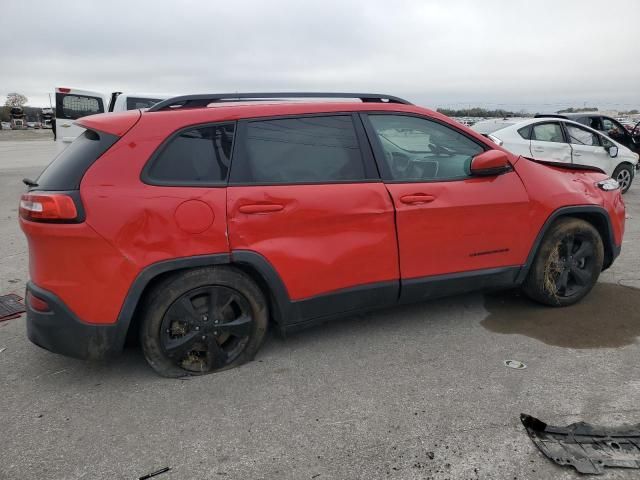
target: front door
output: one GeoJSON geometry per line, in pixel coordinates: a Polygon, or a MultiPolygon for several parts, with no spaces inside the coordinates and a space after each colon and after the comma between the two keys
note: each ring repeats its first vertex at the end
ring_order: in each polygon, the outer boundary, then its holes
{"type": "Polygon", "coordinates": [[[284,321],[292,322],[325,316],[366,306],[383,305],[397,301],[399,275],[393,204],[378,174],[359,118],[350,114],[338,115],[321,115],[240,121],[227,196],[228,230],[232,256],[241,251],[257,253],[273,267],[284,284],[290,300],[296,304],[296,315],[284,321]]]}
{"type": "Polygon", "coordinates": [[[564,163],[571,163],[571,148],[564,136],[560,122],[555,121],[551,122],[540,123],[533,125],[532,130],[530,144],[531,155],[533,159],[544,161],[552,161],[564,163]]]}
{"type": "Polygon", "coordinates": [[[400,249],[400,270],[402,281],[402,295],[406,301],[429,297],[433,293],[455,293],[457,287],[467,285],[463,290],[471,290],[481,286],[486,276],[512,274],[526,261],[531,232],[528,224],[529,198],[518,175],[512,171],[501,175],[478,177],[470,176],[470,163],[474,156],[485,151],[486,147],[452,127],[424,117],[383,113],[367,115],[367,126],[386,185],[395,205],[397,230],[400,249]],[[452,291],[442,288],[425,289],[421,282],[463,279],[467,277],[478,280],[454,282],[452,291]]]}

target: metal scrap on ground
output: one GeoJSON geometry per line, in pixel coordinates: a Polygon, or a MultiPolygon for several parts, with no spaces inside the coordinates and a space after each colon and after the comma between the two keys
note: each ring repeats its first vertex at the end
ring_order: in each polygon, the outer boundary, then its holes
{"type": "Polygon", "coordinates": [[[529,436],[534,443],[546,456],[559,465],[572,466],[580,473],[597,474],[603,474],[605,467],[640,468],[640,424],[623,426],[614,428],[608,427],[595,426],[582,422],[574,423],[564,427],[551,426],[529,415],[521,414],[520,418],[529,436]]]}
{"type": "Polygon", "coordinates": [[[170,467],[165,467],[163,468],[158,470],[140,477],[139,476],[139,480],[146,480],[158,475],[168,472],[170,469],[170,467]]]}
{"type": "Polygon", "coordinates": [[[3,321],[19,317],[23,313],[25,312],[25,307],[22,301],[22,297],[15,294],[7,294],[9,295],[0,296],[0,321],[3,321]]]}
{"type": "Polygon", "coordinates": [[[504,363],[505,366],[510,368],[517,369],[523,369],[527,368],[526,364],[520,361],[516,360],[505,360],[504,363]]]}

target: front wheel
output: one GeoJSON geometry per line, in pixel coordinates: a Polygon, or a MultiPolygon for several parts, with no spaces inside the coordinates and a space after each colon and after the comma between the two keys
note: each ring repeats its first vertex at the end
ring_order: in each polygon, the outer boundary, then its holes
{"type": "Polygon", "coordinates": [[[629,189],[632,183],[633,177],[633,166],[626,164],[620,164],[615,170],[613,174],[613,178],[620,184],[621,193],[626,193],[629,189]]]}
{"type": "Polygon", "coordinates": [[[545,235],[523,286],[524,293],[532,299],[551,306],[566,306],[576,303],[581,299],[592,289],[598,278],[602,268],[604,256],[604,248],[599,232],[589,223],[583,220],[574,218],[565,218],[556,222],[545,235]]]}
{"type": "Polygon", "coordinates": [[[253,359],[265,336],[268,320],[267,305],[264,296],[259,288],[250,278],[240,271],[231,267],[220,266],[211,268],[201,268],[184,271],[170,277],[158,285],[146,299],[141,328],[141,343],[147,361],[160,375],[171,377],[206,374],[234,367],[253,359]]]}

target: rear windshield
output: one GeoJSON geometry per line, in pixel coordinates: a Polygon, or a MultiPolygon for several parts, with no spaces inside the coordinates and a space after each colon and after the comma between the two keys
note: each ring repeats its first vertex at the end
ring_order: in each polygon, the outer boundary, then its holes
{"type": "Polygon", "coordinates": [[[90,115],[104,113],[104,107],[102,98],[91,96],[72,94],[65,94],[57,92],[56,95],[56,118],[75,120],[90,115]]]}
{"type": "Polygon", "coordinates": [[[78,137],[47,166],[36,181],[38,190],[58,190],[63,191],[79,189],[80,183],[84,174],[91,165],[118,140],[117,136],[91,130],[87,130],[78,137]]]}

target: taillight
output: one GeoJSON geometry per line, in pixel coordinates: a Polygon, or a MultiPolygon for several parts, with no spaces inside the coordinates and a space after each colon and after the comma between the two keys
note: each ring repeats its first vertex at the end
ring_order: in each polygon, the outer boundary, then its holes
{"type": "Polygon", "coordinates": [[[69,88],[60,87],[56,90],[60,93],[68,93],[72,90],[69,88]]]}
{"type": "Polygon", "coordinates": [[[28,193],[22,195],[20,202],[19,211],[20,216],[24,219],[32,221],[41,221],[72,222],[78,220],[78,211],[73,198],[69,195],[63,194],[28,193]]]}

